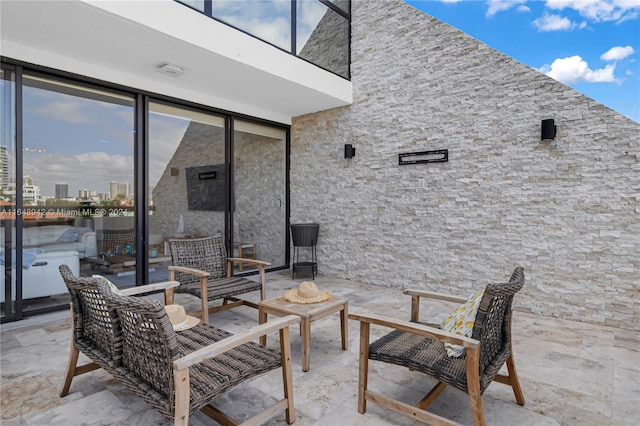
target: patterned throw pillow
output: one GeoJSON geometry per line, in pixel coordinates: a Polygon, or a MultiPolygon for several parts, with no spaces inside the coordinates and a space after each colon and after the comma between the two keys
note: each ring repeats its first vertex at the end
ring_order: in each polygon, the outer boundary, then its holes
{"type": "Polygon", "coordinates": [[[100,275],[93,275],[92,278],[94,278],[101,279],[104,283],[108,284],[111,289],[114,293],[118,295],[122,295],[121,291],[119,289],[115,284],[105,277],[100,275]]]}
{"type": "MultiPolygon", "coordinates": [[[[484,288],[471,296],[464,304],[453,311],[441,324],[441,329],[447,331],[452,332],[467,337],[471,337],[473,330],[476,315],[484,293],[484,288]]],[[[465,352],[464,346],[456,345],[449,343],[444,343],[449,357],[461,357],[465,352]]]]}

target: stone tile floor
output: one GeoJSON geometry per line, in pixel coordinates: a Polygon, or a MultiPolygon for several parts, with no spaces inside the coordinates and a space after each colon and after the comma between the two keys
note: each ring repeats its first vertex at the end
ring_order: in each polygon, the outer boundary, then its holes
{"type": "MultiPolygon", "coordinates": [[[[523,313],[515,311],[513,324],[515,360],[526,400],[526,406],[518,406],[509,387],[494,382],[483,394],[483,404],[488,425],[640,425],[640,333],[523,313]]],[[[0,425],[171,425],[169,421],[103,371],[98,370],[75,378],[68,396],[61,398],[57,395],[65,372],[70,341],[69,312],[59,312],[1,326],[0,355],[1,386],[0,403],[0,425]]],[[[371,403],[364,415],[357,414],[357,392],[359,327],[357,322],[349,321],[349,349],[343,352],[340,347],[339,314],[334,314],[312,324],[311,370],[305,374],[301,370],[300,337],[295,329],[292,335],[293,374],[297,425],[412,425],[416,422],[371,403]]],[[[319,275],[315,281],[320,288],[350,299],[350,312],[373,313],[408,319],[411,300],[399,290],[363,284],[319,275]]],[[[282,394],[280,370],[276,370],[235,388],[218,398],[217,406],[238,420],[245,420],[282,394]]],[[[436,382],[419,373],[377,362],[370,362],[370,389],[390,395],[409,403],[416,403],[436,382]]],[[[433,412],[464,424],[472,424],[466,395],[448,387],[430,408],[433,412]]],[[[211,323],[232,332],[257,324],[257,311],[242,307],[211,316],[211,323]]],[[[296,287],[303,279],[290,280],[289,271],[268,274],[268,297],[278,297],[287,289],[296,287]]],[[[441,321],[454,307],[451,303],[433,302],[421,306],[421,317],[441,321]]],[[[176,302],[196,310],[198,300],[187,295],[177,295],[176,302]]],[[[214,423],[199,412],[189,420],[192,425],[214,423]]],[[[286,425],[283,412],[268,424],[286,425]]],[[[384,328],[372,327],[372,339],[385,333],[384,328]]],[[[269,346],[277,347],[276,338],[269,338],[269,346]]]]}

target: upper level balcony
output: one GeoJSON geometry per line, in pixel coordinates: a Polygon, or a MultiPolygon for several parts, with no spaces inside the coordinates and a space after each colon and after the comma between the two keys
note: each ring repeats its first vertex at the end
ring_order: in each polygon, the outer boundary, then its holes
{"type": "Polygon", "coordinates": [[[321,1],[293,2],[277,2],[289,8],[289,20],[276,16],[255,20],[244,13],[253,6],[269,6],[272,2],[214,2],[218,14],[213,20],[199,4],[213,4],[208,1],[183,3],[172,0],[160,0],[137,2],[76,0],[61,2],[38,1],[20,2],[1,2],[1,52],[4,57],[64,71],[158,94],[283,123],[290,123],[291,117],[347,105],[352,102],[352,86],[348,78],[348,37],[341,37],[347,45],[336,48],[335,19],[340,18],[340,29],[348,31],[348,20],[321,1]],[[168,63],[177,75],[168,75],[157,71],[168,63]],[[238,6],[240,10],[222,10],[223,3],[238,6]]]}

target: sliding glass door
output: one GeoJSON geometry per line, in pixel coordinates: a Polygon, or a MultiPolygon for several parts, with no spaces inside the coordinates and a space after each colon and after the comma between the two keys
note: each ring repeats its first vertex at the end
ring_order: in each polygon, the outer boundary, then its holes
{"type": "MultiPolygon", "coordinates": [[[[223,235],[229,256],[268,261],[273,269],[287,266],[287,157],[288,131],[287,127],[152,97],[78,80],[42,73],[3,63],[0,73],[0,259],[3,269],[0,279],[1,317],[3,322],[22,318],[23,314],[40,313],[68,306],[68,291],[57,268],[64,263],[78,276],[102,275],[121,288],[166,280],[171,259],[167,243],[168,239],[223,235]]],[[[256,272],[248,261],[235,264],[238,273],[256,272]]]]}
{"type": "Polygon", "coordinates": [[[76,275],[108,274],[120,286],[135,285],[135,258],[136,236],[134,207],[136,196],[134,188],[135,97],[76,83],[34,74],[24,73],[22,88],[22,175],[15,188],[23,197],[17,206],[18,222],[18,247],[22,256],[22,296],[26,300],[24,310],[45,308],[65,302],[68,292],[57,268],[66,263],[76,275]]]}
{"type": "MultiPolygon", "coordinates": [[[[284,265],[287,230],[286,225],[286,133],[284,129],[254,123],[242,120],[234,120],[233,145],[234,206],[233,213],[234,256],[250,257],[269,262],[275,266],[284,265]]],[[[241,263],[238,268],[244,270],[245,266],[241,263]]]]}
{"type": "Polygon", "coordinates": [[[149,169],[148,173],[149,193],[149,282],[167,280],[166,268],[158,267],[170,259],[167,241],[172,238],[192,238],[201,236],[224,235],[228,193],[227,165],[225,159],[225,118],[215,115],[157,102],[149,102],[149,169]]]}
{"type": "Polygon", "coordinates": [[[15,317],[18,311],[16,304],[15,255],[16,233],[15,206],[16,198],[15,194],[16,172],[16,110],[15,105],[16,95],[15,74],[12,70],[1,68],[0,73],[0,130],[1,134],[0,147],[0,263],[2,267],[0,274],[0,317],[15,317]]]}

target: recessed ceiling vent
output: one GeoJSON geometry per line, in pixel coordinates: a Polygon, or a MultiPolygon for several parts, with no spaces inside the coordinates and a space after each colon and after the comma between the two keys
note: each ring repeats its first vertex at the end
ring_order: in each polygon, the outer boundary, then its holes
{"type": "Polygon", "coordinates": [[[175,78],[183,75],[187,72],[181,67],[176,65],[170,64],[169,65],[168,63],[158,67],[157,71],[163,74],[165,74],[175,78]]]}

